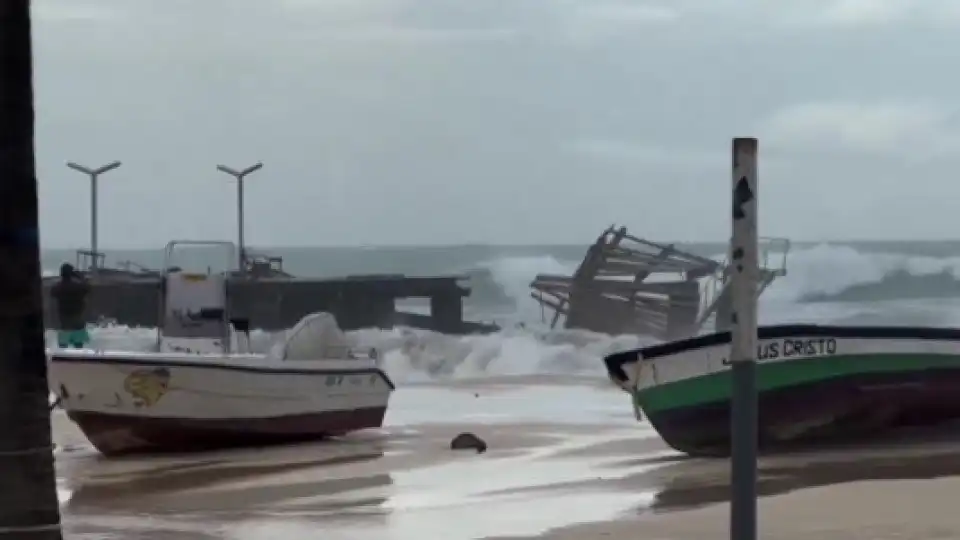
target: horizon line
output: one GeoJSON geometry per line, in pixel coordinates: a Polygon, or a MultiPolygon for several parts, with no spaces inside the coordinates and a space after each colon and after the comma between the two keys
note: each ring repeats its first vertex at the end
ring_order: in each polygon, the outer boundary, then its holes
{"type": "MultiPolygon", "coordinates": [[[[303,244],[281,245],[248,245],[247,249],[252,251],[269,250],[331,249],[366,250],[393,249],[447,249],[471,247],[476,248],[553,248],[589,246],[593,242],[572,242],[510,243],[484,242],[465,242],[461,243],[421,243],[353,245],[339,244],[319,244],[309,245],[303,244]]],[[[924,244],[951,242],[960,243],[960,238],[874,238],[794,239],[786,237],[770,237],[774,238],[788,238],[792,244],[847,244],[856,243],[861,244],[898,242],[924,244]]],[[[695,245],[727,245],[730,241],[718,240],[655,240],[658,244],[695,245]]],[[[100,247],[101,252],[122,251],[160,251],[164,247],[135,246],[122,246],[100,247]]],[[[89,246],[70,247],[62,246],[45,247],[41,242],[40,251],[71,251],[88,250],[89,246]]]]}

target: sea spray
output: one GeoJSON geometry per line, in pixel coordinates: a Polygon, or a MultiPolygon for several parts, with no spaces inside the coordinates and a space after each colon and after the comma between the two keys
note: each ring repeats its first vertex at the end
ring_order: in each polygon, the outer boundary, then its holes
{"type": "MultiPolygon", "coordinates": [[[[398,328],[390,330],[366,329],[348,332],[348,338],[354,346],[378,348],[385,369],[398,383],[446,379],[464,379],[490,376],[548,374],[581,374],[603,376],[602,357],[608,354],[637,347],[653,341],[635,336],[610,336],[577,330],[544,332],[521,329],[514,329],[487,335],[453,336],[417,329],[398,328]]],[[[147,351],[156,344],[156,329],[134,328],[118,325],[106,325],[91,329],[92,347],[99,349],[147,351]]],[[[251,333],[251,345],[255,352],[266,352],[285,336],[283,332],[272,333],[256,330],[251,333]]],[[[47,331],[48,346],[55,346],[55,332],[47,331]]]]}

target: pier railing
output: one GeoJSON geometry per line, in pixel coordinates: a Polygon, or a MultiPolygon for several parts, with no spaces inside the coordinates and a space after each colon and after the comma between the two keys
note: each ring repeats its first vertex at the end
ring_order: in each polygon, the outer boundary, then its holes
{"type": "MultiPolygon", "coordinates": [[[[757,292],[758,297],[778,278],[787,275],[787,261],[791,244],[789,239],[783,238],[763,237],[759,239],[760,269],[757,292]]],[[[718,271],[707,277],[703,282],[699,314],[697,320],[698,330],[715,323],[715,318],[721,303],[727,294],[730,277],[729,253],[724,258],[718,271]]]]}

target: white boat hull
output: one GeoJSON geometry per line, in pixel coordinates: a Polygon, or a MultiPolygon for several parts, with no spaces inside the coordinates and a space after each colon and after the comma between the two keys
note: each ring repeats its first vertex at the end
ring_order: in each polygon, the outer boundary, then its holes
{"type": "Polygon", "coordinates": [[[372,359],[305,361],[280,360],[260,355],[213,355],[67,351],[54,351],[49,358],[50,389],[58,396],[61,406],[101,454],[114,455],[143,452],[185,452],[237,446],[253,446],[318,439],[381,426],[394,385],[372,359]]]}

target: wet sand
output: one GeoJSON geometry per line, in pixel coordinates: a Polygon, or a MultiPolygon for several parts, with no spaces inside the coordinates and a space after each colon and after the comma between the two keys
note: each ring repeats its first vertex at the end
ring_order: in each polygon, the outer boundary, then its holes
{"type": "MultiPolygon", "coordinates": [[[[758,505],[759,537],[766,539],[797,540],[811,538],[831,540],[862,539],[960,539],[960,516],[955,502],[960,494],[960,435],[940,432],[926,435],[923,443],[917,443],[916,433],[870,444],[762,457],[759,462],[758,505]]],[[[621,514],[613,520],[555,528],[537,537],[549,540],[596,538],[634,538],[682,540],[729,537],[729,461],[668,457],[658,468],[607,483],[608,489],[653,490],[655,494],[650,503],[621,514]]],[[[495,538],[504,540],[529,537],[503,535],[495,538]]],[[[567,485],[565,489],[584,489],[583,485],[567,485]]]]}
{"type": "MultiPolygon", "coordinates": [[[[904,540],[960,539],[960,517],[956,509],[956,497],[960,492],[960,479],[946,479],[887,482],[864,482],[803,490],[788,494],[761,499],[758,505],[759,521],[759,537],[765,540],[797,540],[814,538],[828,540],[904,540]]],[[[705,508],[644,517],[626,517],[620,520],[575,526],[551,531],[539,537],[551,540],[581,540],[589,538],[671,540],[701,540],[709,538],[729,538],[729,505],[723,504],[705,508]]],[[[521,537],[498,537],[503,540],[521,537]]]]}
{"type": "MultiPolygon", "coordinates": [[[[103,460],[62,415],[54,415],[54,435],[59,447],[57,465],[65,523],[70,538],[283,540],[321,535],[326,539],[418,539],[432,536],[449,540],[481,538],[598,538],[695,539],[728,537],[728,465],[726,461],[687,459],[665,448],[649,427],[636,424],[625,396],[592,380],[529,380],[463,381],[445,387],[425,384],[404,387],[394,397],[384,430],[359,433],[338,440],[298,446],[169,457],[103,460]],[[487,454],[449,451],[449,440],[460,431],[472,431],[489,441],[487,454]]],[[[955,509],[960,483],[960,445],[950,437],[919,446],[896,441],[865,448],[845,448],[764,458],[761,464],[761,534],[764,539],[793,538],[960,538],[960,512],[955,509]]]]}

